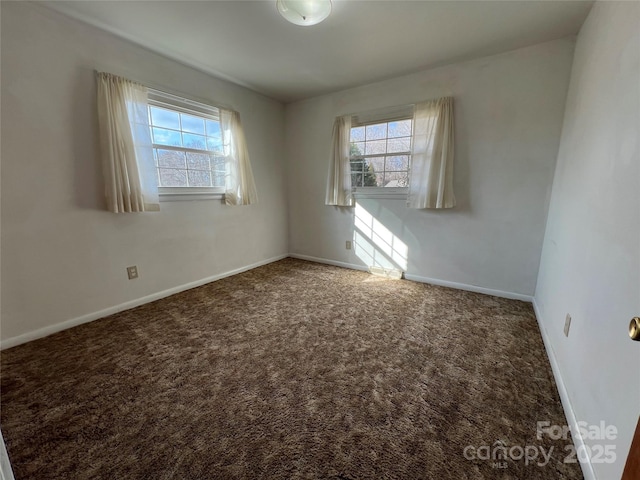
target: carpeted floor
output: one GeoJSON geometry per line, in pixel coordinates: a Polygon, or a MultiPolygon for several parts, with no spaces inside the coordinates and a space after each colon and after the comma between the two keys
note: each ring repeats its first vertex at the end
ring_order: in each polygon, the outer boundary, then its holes
{"type": "Polygon", "coordinates": [[[526,303],[406,281],[383,280],[365,273],[291,259],[287,259],[1,352],[2,429],[17,480],[92,479],[411,479],[582,479],[578,464],[564,462],[570,440],[536,439],[536,421],[565,425],[564,416],[532,308],[526,303]],[[518,447],[554,452],[546,466],[527,465],[518,447]],[[506,459],[485,460],[486,452],[502,453],[494,447],[504,444],[508,449],[506,459]]]}

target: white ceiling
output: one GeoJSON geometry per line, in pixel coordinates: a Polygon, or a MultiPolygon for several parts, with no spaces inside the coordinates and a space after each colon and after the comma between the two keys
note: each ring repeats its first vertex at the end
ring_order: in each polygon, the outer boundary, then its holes
{"type": "Polygon", "coordinates": [[[380,1],[333,0],[333,11],[329,18],[319,25],[306,27],[292,25],[279,16],[274,0],[253,1],[236,0],[232,1],[80,1],[45,2],[52,8],[116,34],[180,62],[242,85],[284,102],[289,102],[453,62],[499,53],[577,33],[592,5],[593,1],[402,1],[398,0],[380,1]]]}

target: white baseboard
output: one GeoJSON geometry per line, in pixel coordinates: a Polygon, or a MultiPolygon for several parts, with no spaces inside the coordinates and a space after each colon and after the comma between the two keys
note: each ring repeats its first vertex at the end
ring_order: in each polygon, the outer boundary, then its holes
{"type": "MultiPolygon", "coordinates": [[[[556,358],[555,353],[542,320],[541,314],[534,297],[532,303],[539,327],[547,355],[551,365],[552,371],[558,390],[568,426],[570,426],[572,432],[579,431],[578,427],[577,418],[574,410],[565,384],[556,358]]],[[[598,480],[591,463],[588,459],[584,462],[579,454],[578,457],[585,480],[598,480]]],[[[580,436],[572,436],[577,451],[590,451],[585,444],[584,439],[580,436]]]]}
{"type": "Polygon", "coordinates": [[[261,266],[286,258],[290,255],[283,254],[229,271],[185,284],[123,303],[118,305],[94,312],[49,326],[11,338],[3,339],[0,343],[0,350],[13,347],[27,342],[47,336],[72,327],[86,323],[126,310],[181,292],[190,289],[261,266]]]}
{"type": "Polygon", "coordinates": [[[454,282],[410,274],[404,274],[405,279],[423,283],[425,283],[467,291],[489,295],[503,298],[519,300],[531,303],[534,297],[518,293],[492,289],[473,285],[454,282]]]}
{"type": "MultiPolygon", "coordinates": [[[[462,290],[470,291],[499,297],[524,301],[528,302],[532,302],[533,298],[532,296],[512,292],[490,289],[478,286],[442,280],[410,274],[405,274],[404,278],[408,280],[452,288],[462,290]]],[[[290,257],[346,268],[364,271],[369,271],[369,268],[366,266],[348,263],[322,258],[299,254],[290,253],[290,257]]]]}
{"type": "Polygon", "coordinates": [[[290,253],[288,257],[294,258],[325,264],[351,269],[364,271],[368,271],[368,267],[363,265],[352,264],[328,259],[305,255],[300,254],[290,253]]]}
{"type": "Polygon", "coordinates": [[[4,441],[4,440],[0,431],[0,480],[14,480],[14,477],[10,462],[4,441]]]}

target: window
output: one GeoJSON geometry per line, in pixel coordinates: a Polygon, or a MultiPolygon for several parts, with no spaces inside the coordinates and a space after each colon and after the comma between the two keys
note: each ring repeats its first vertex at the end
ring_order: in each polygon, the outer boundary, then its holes
{"type": "Polygon", "coordinates": [[[159,192],[165,195],[169,194],[201,193],[220,194],[224,192],[225,178],[225,161],[220,123],[219,110],[215,107],[192,101],[161,92],[151,91],[149,95],[149,121],[153,146],[153,152],[158,178],[159,192]]]}
{"type": "Polygon", "coordinates": [[[412,118],[404,118],[396,120],[353,126],[351,130],[350,140],[351,144],[350,157],[350,163],[352,178],[352,188],[356,189],[366,187],[408,187],[411,152],[412,118]]]}

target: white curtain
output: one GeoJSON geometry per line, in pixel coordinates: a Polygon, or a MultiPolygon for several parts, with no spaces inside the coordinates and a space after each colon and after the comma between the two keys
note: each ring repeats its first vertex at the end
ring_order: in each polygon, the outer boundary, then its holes
{"type": "Polygon", "coordinates": [[[407,206],[411,208],[421,209],[430,208],[451,208],[455,206],[453,186],[454,135],[453,128],[453,98],[447,97],[436,100],[416,104],[414,115],[411,168],[407,206]]]}
{"type": "Polygon", "coordinates": [[[220,109],[220,120],[223,139],[226,171],[225,188],[225,201],[227,205],[247,205],[257,203],[258,199],[244,133],[240,120],[239,113],[231,110],[220,109]]]}
{"type": "Polygon", "coordinates": [[[115,213],[154,211],[159,210],[157,176],[148,121],[147,88],[123,78],[107,73],[98,73],[97,97],[98,116],[106,197],[108,210],[115,213]]]}
{"type": "Polygon", "coordinates": [[[350,116],[336,117],[333,128],[332,147],[327,186],[325,205],[348,206],[353,206],[353,198],[351,190],[350,149],[350,142],[351,120],[350,116]]]}

